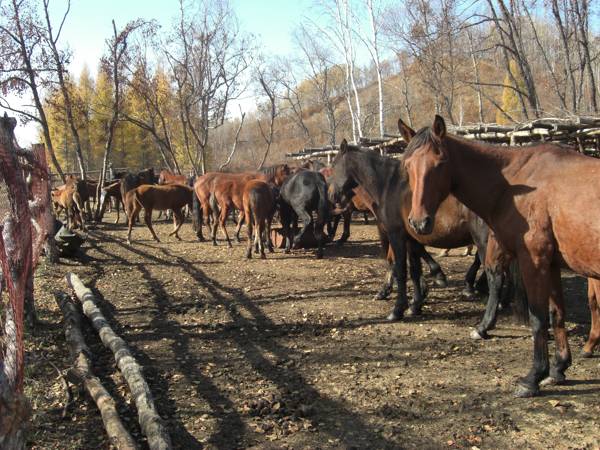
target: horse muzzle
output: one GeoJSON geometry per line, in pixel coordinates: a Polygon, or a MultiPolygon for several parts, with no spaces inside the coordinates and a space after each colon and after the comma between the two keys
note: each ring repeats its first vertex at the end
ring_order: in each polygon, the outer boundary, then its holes
{"type": "Polygon", "coordinates": [[[433,219],[429,216],[425,216],[424,218],[420,219],[416,219],[409,216],[408,222],[417,234],[424,235],[432,234],[434,223],[433,219]]]}

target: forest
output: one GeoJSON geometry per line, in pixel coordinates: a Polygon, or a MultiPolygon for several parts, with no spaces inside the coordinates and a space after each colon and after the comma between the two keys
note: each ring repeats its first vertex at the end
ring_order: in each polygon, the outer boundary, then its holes
{"type": "Polygon", "coordinates": [[[356,141],[363,136],[382,136],[396,133],[399,116],[416,129],[429,122],[433,111],[444,116],[449,124],[486,123],[517,123],[539,117],[566,117],[576,115],[597,115],[600,42],[597,5],[589,0],[406,0],[398,3],[384,0],[331,0],[315,3],[290,31],[296,51],[285,55],[266,54],[258,40],[240,26],[234,6],[226,0],[173,1],[171,26],[163,27],[149,17],[125,23],[113,19],[113,34],[98,42],[105,52],[96,67],[84,67],[78,74],[71,71],[72,43],[63,41],[60,30],[70,25],[70,1],[50,5],[50,0],[13,0],[0,3],[0,107],[38,125],[40,142],[44,142],[52,171],[59,174],[98,171],[104,167],[137,169],[151,166],[189,175],[208,171],[254,168],[283,161],[287,153],[309,146],[334,144],[345,138],[356,141]]]}

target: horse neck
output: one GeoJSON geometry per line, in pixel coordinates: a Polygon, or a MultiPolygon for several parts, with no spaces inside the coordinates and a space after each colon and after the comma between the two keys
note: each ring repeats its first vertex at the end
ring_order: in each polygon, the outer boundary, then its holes
{"type": "Polygon", "coordinates": [[[388,175],[396,167],[388,161],[387,165],[383,159],[375,154],[371,155],[361,152],[356,152],[354,157],[350,160],[352,162],[348,166],[349,172],[351,176],[377,203],[381,203],[380,200],[384,194],[384,189],[385,185],[382,181],[388,179],[388,175]]]}
{"type": "Polygon", "coordinates": [[[446,140],[446,148],[448,152],[451,165],[451,190],[457,199],[489,223],[498,201],[507,186],[506,171],[516,154],[508,149],[463,140],[448,136],[446,140]]]}

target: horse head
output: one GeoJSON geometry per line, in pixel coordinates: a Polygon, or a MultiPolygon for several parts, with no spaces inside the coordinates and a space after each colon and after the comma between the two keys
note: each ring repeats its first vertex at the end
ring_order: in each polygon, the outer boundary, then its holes
{"type": "Polygon", "coordinates": [[[434,225],[435,215],[440,204],[450,193],[451,177],[445,140],[447,132],[445,122],[441,116],[436,115],[431,127],[424,127],[416,133],[405,134],[409,129],[401,120],[399,124],[401,131],[408,144],[403,162],[409,178],[412,195],[411,211],[408,218],[409,224],[417,233],[425,235],[432,232],[434,225]]]}

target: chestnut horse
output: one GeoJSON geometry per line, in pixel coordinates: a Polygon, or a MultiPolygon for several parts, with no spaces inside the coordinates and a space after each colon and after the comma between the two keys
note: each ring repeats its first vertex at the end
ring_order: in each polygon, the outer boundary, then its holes
{"type": "Polygon", "coordinates": [[[168,236],[174,235],[177,239],[181,240],[178,234],[178,231],[183,223],[184,219],[182,212],[182,208],[187,205],[191,205],[192,201],[193,190],[189,186],[175,184],[171,185],[142,185],[128,192],[125,199],[125,205],[128,217],[128,230],[127,241],[131,245],[131,234],[132,228],[142,208],[144,209],[144,220],[154,239],[158,242],[160,241],[153,229],[152,224],[152,213],[154,209],[163,211],[171,209],[173,211],[174,229],[168,236]]]}
{"type": "Polygon", "coordinates": [[[158,179],[157,184],[161,185],[170,184],[187,184],[187,177],[184,175],[176,174],[168,170],[161,170],[158,179]]]}
{"type": "Polygon", "coordinates": [[[288,164],[282,164],[265,168],[257,172],[231,173],[219,173],[212,180],[212,193],[219,210],[217,218],[217,212],[213,207],[214,225],[212,231],[212,237],[213,245],[217,245],[216,236],[218,223],[220,225],[227,242],[230,247],[232,246],[230,239],[225,226],[225,223],[231,209],[237,209],[240,213],[238,217],[238,222],[236,230],[236,238],[239,243],[239,233],[244,220],[243,189],[248,181],[256,179],[268,183],[272,183],[276,186],[281,186],[286,178],[291,173],[288,164]]]}
{"type": "Polygon", "coordinates": [[[84,212],[84,203],[77,189],[77,183],[73,182],[68,182],[67,184],[51,192],[52,203],[54,204],[55,208],[59,207],[65,210],[67,221],[67,228],[72,229],[78,224],[80,224],[83,231],[86,231],[84,212]]]}
{"type": "Polygon", "coordinates": [[[265,259],[264,243],[266,239],[269,245],[269,251],[273,253],[273,247],[270,239],[272,218],[276,210],[276,201],[275,188],[263,181],[257,180],[251,180],[246,183],[243,192],[243,200],[245,219],[247,225],[248,243],[246,257],[250,259],[252,256],[252,236],[254,230],[254,244],[260,252],[261,258],[265,259]]]}
{"type": "MultiPolygon", "coordinates": [[[[600,199],[600,186],[592,182],[600,171],[600,161],[554,144],[544,144],[528,147],[500,147],[463,139],[447,134],[445,122],[440,116],[436,116],[431,127],[422,128],[407,146],[405,163],[413,193],[409,223],[421,236],[431,233],[438,219],[438,208],[450,193],[485,220],[493,231],[496,239],[495,254],[505,255],[500,261],[516,258],[520,267],[529,302],[530,319],[534,342],[534,363],[528,374],[519,380],[515,394],[518,398],[538,395],[540,382],[561,382],[565,380],[565,370],[571,365],[571,354],[564,325],[565,308],[561,283],[561,267],[567,267],[587,277],[600,278],[600,260],[595,243],[600,242],[600,212],[593,207],[600,199]],[[549,310],[552,317],[556,349],[554,366],[550,367],[548,351],[549,310]]],[[[489,250],[486,262],[494,257],[489,250]]]]}
{"type": "MultiPolygon", "coordinates": [[[[422,306],[423,294],[420,288],[420,265],[419,258],[422,253],[421,247],[425,245],[444,248],[459,248],[474,242],[478,249],[478,258],[469,270],[466,279],[467,288],[472,290],[478,268],[485,255],[488,236],[488,227],[478,217],[452,197],[448,198],[443,205],[440,222],[433,235],[421,236],[409,229],[406,223],[410,209],[411,195],[407,177],[400,161],[381,156],[371,151],[366,151],[350,146],[343,140],[340,150],[333,163],[333,174],[330,180],[332,188],[338,199],[343,195],[349,197],[357,186],[361,186],[372,200],[373,214],[387,237],[394,256],[394,274],[397,278],[398,286],[398,297],[393,311],[387,318],[393,320],[400,320],[409,305],[406,296],[406,258],[407,244],[410,244],[411,277],[415,286],[415,298],[411,306],[411,314],[419,314],[422,306]]],[[[499,294],[502,282],[502,276],[486,272],[489,289],[488,307],[484,316],[476,331],[480,337],[485,337],[487,331],[494,327],[499,301],[499,294]]]]}

